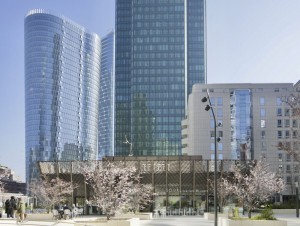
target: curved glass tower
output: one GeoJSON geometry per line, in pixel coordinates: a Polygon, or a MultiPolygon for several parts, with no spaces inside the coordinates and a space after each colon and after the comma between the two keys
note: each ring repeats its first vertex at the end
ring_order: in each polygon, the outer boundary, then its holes
{"type": "Polygon", "coordinates": [[[38,176],[37,161],[54,161],[59,160],[64,161],[96,159],[98,150],[97,143],[98,129],[100,70],[101,41],[97,34],[87,32],[84,28],[64,17],[52,14],[45,10],[36,9],[28,12],[25,18],[25,113],[26,147],[26,178],[28,183],[38,176]]]}
{"type": "Polygon", "coordinates": [[[114,156],[114,147],[113,143],[114,139],[114,103],[114,78],[115,80],[114,73],[114,32],[111,32],[102,38],[101,45],[101,70],[100,85],[99,122],[99,136],[98,145],[99,153],[98,151],[99,158],[106,156],[114,156]]]}

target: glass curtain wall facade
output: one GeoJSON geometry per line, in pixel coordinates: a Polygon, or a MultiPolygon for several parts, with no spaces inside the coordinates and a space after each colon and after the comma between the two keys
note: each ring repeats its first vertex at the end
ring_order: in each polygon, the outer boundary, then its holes
{"type": "Polygon", "coordinates": [[[116,95],[115,148],[115,155],[128,156],[131,148],[134,155],[181,155],[181,121],[184,117],[187,104],[187,97],[191,92],[193,83],[206,83],[205,60],[205,0],[162,0],[158,1],[148,0],[116,0],[116,53],[115,60],[116,68],[115,89],[116,95]]]}
{"type": "Polygon", "coordinates": [[[99,150],[98,155],[100,159],[104,156],[114,156],[114,147],[113,143],[114,139],[114,103],[114,57],[114,32],[111,32],[102,39],[101,44],[101,65],[100,88],[100,92],[99,115],[99,131],[98,148],[99,150]]]}
{"type": "Polygon", "coordinates": [[[38,177],[37,161],[64,161],[97,159],[98,147],[97,147],[99,107],[100,59],[101,45],[100,39],[96,34],[87,32],[84,28],[61,16],[57,16],[45,10],[37,9],[28,12],[25,18],[25,119],[26,141],[26,178],[28,183],[38,177]]]}
{"type": "Polygon", "coordinates": [[[252,121],[252,100],[251,96],[252,94],[251,90],[247,89],[243,90],[236,89],[230,93],[230,108],[231,116],[230,114],[231,126],[231,159],[236,160],[252,160],[252,148],[251,143],[252,139],[252,125],[251,127],[252,121]]]}

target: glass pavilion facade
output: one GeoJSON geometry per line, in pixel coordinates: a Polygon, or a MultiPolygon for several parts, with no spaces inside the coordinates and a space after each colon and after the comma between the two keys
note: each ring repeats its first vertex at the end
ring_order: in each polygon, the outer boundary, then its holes
{"type": "Polygon", "coordinates": [[[45,10],[37,9],[28,12],[25,18],[25,119],[26,141],[26,179],[28,183],[38,177],[37,161],[64,161],[96,159],[98,150],[97,146],[100,73],[100,63],[101,43],[100,39],[96,34],[87,32],[84,28],[61,16],[57,16],[45,10]]]}
{"type": "Polygon", "coordinates": [[[101,52],[101,66],[100,87],[99,120],[99,131],[98,148],[99,152],[98,153],[99,158],[102,158],[104,156],[114,156],[114,147],[113,143],[114,139],[114,135],[113,131],[114,125],[114,89],[114,36],[114,32],[111,32],[102,39],[101,52]]]}
{"type": "MultiPolygon", "coordinates": [[[[214,177],[213,168],[214,163],[209,160],[203,160],[201,156],[144,156],[140,157],[132,156],[124,157],[110,157],[104,158],[100,161],[80,162],[81,161],[67,162],[39,162],[39,168],[43,174],[47,175],[51,178],[58,176],[62,179],[68,181],[77,185],[72,196],[73,200],[69,200],[69,203],[77,203],[80,208],[85,206],[87,200],[92,200],[91,188],[85,182],[84,176],[82,173],[82,166],[88,164],[89,166],[104,165],[108,162],[112,162],[129,167],[135,168],[141,177],[141,183],[153,187],[154,196],[153,201],[147,209],[146,207],[146,212],[158,210],[163,211],[169,215],[196,215],[203,214],[204,210],[208,212],[213,210],[213,187],[211,183],[214,177]]],[[[237,162],[233,160],[219,160],[217,165],[218,169],[218,177],[227,175],[231,172],[230,167],[237,162]]]]}
{"type": "Polygon", "coordinates": [[[115,73],[116,102],[115,141],[115,155],[120,156],[129,155],[131,148],[134,156],[148,155],[181,155],[181,121],[184,117],[187,106],[187,98],[191,91],[194,83],[206,83],[205,23],[205,0],[162,0],[158,1],[148,0],[116,0],[116,49],[115,62],[116,66],[115,73]]]}

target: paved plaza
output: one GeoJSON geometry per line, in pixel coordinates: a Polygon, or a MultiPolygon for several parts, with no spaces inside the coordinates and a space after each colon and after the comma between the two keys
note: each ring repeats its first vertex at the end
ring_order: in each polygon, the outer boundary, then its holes
{"type": "MultiPolygon", "coordinates": [[[[154,218],[150,220],[140,220],[140,226],[214,226],[214,221],[204,219],[203,216],[168,216],[166,217],[162,217],[154,218]]],[[[62,220],[57,222],[55,221],[50,222],[36,221],[30,221],[22,223],[21,225],[32,226],[72,226],[75,224],[70,220],[62,220]]],[[[287,220],[287,226],[300,226],[300,219],[295,217],[295,215],[289,214],[279,214],[274,216],[278,219],[287,220]]],[[[0,218],[0,225],[6,225],[8,226],[13,225],[17,225],[16,219],[0,218]]],[[[86,226],[93,226],[93,223],[89,221],[97,217],[89,216],[83,216],[79,218],[82,220],[86,220],[86,226]]]]}

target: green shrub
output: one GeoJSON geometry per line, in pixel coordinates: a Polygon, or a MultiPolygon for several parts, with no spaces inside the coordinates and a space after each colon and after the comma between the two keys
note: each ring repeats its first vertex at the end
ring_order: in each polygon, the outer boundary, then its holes
{"type": "Polygon", "coordinates": [[[234,208],[233,217],[234,217],[238,218],[239,216],[239,208],[237,207],[234,208]]]}
{"type": "Polygon", "coordinates": [[[271,208],[267,208],[263,210],[262,210],[260,214],[251,218],[251,219],[256,220],[276,220],[276,218],[272,215],[274,214],[271,208]]]}

